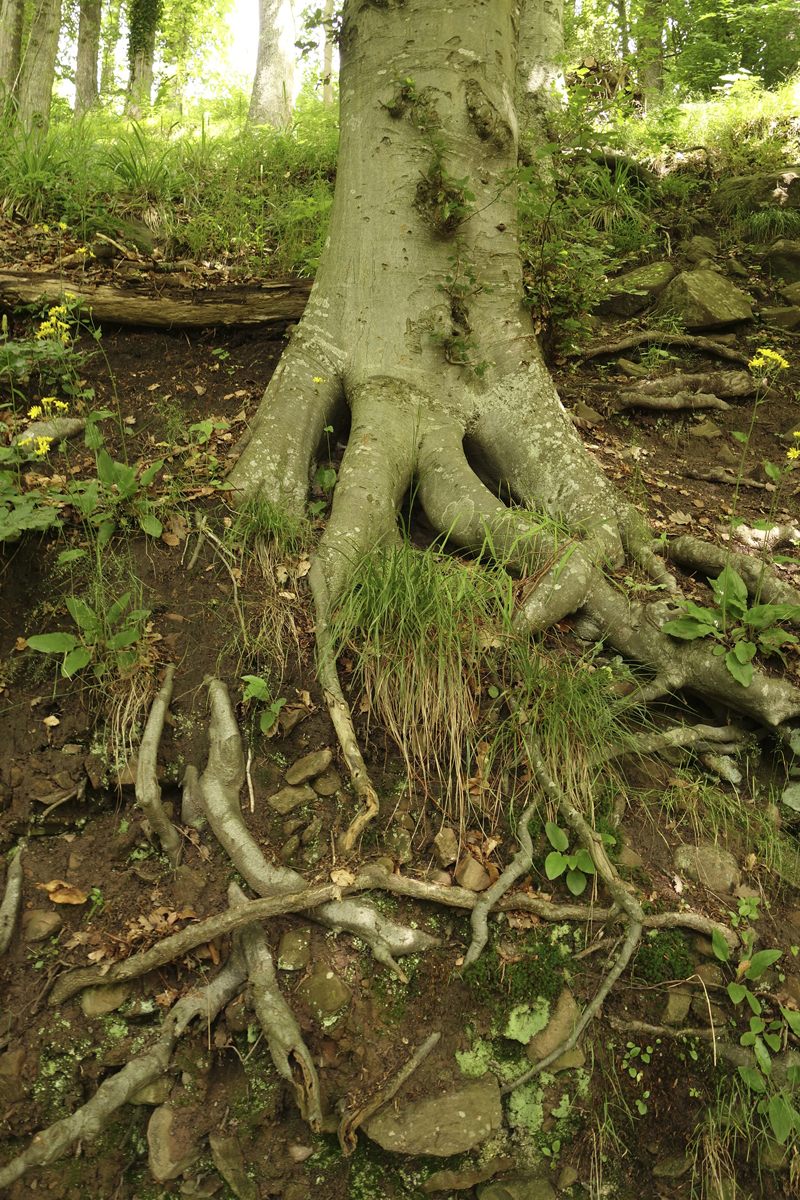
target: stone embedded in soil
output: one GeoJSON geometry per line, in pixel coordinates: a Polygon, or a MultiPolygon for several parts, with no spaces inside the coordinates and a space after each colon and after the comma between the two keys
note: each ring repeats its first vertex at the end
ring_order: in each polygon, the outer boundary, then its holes
{"type": "Polygon", "coordinates": [[[27,912],[23,915],[22,922],[24,940],[29,943],[38,943],[57,933],[62,928],[62,917],[56,912],[35,909],[27,912]]]}
{"type": "Polygon", "coordinates": [[[333,796],[342,786],[342,781],[337,771],[333,767],[329,767],[317,777],[313,779],[312,786],[317,795],[324,797],[333,796]]]}
{"type": "Polygon", "coordinates": [[[287,863],[291,861],[299,850],[301,843],[299,834],[294,834],[285,842],[280,851],[279,857],[283,863],[287,863]]]}
{"type": "Polygon", "coordinates": [[[427,881],[438,886],[448,887],[452,886],[452,879],[447,871],[438,869],[433,869],[427,876],[427,881]]]}
{"type": "Polygon", "coordinates": [[[283,935],[279,943],[277,964],[280,969],[293,971],[303,969],[309,964],[311,955],[310,944],[311,932],[309,928],[287,930],[283,935]]]}
{"type": "Polygon", "coordinates": [[[295,786],[316,778],[326,771],[331,764],[333,755],[330,749],[326,748],[311,753],[298,760],[287,771],[285,777],[287,784],[295,786]]]}
{"type": "Polygon", "coordinates": [[[691,436],[698,438],[713,439],[722,436],[722,430],[711,421],[707,419],[701,424],[692,428],[689,432],[691,436]]]}
{"type": "Polygon", "coordinates": [[[548,1180],[536,1175],[519,1175],[514,1178],[492,1183],[478,1190],[479,1200],[555,1200],[555,1191],[548,1180]]]}
{"type": "Polygon", "coordinates": [[[22,1071],[26,1056],[25,1049],[18,1049],[7,1052],[0,1056],[0,1103],[4,1111],[24,1098],[25,1094],[25,1089],[22,1083],[22,1071]]]}
{"type": "Polygon", "coordinates": [[[796,282],[781,290],[780,295],[792,305],[792,306],[800,304],[800,282],[796,282]]]}
{"type": "Polygon", "coordinates": [[[238,1200],[258,1200],[258,1191],[255,1184],[248,1176],[245,1169],[241,1147],[238,1139],[234,1136],[227,1137],[212,1133],[208,1138],[215,1165],[238,1200]]]}
{"type": "Polygon", "coordinates": [[[670,1026],[678,1026],[686,1019],[691,1004],[692,996],[688,989],[677,988],[670,990],[662,1017],[663,1023],[670,1026]]]}
{"type": "Polygon", "coordinates": [[[711,238],[701,235],[696,235],[680,245],[680,251],[689,262],[696,263],[705,258],[714,256],[717,251],[716,243],[711,238]]]}
{"type": "Polygon", "coordinates": [[[675,869],[714,892],[726,894],[731,892],[740,882],[738,866],[735,857],[727,851],[715,846],[697,846],[686,844],[676,847],[673,857],[675,869]]]}
{"type": "Polygon", "coordinates": [[[487,1072],[482,1079],[457,1089],[433,1095],[425,1099],[408,1103],[400,1101],[398,1111],[391,1107],[382,1111],[365,1126],[366,1135],[386,1150],[411,1155],[433,1155],[443,1157],[464,1152],[479,1144],[502,1126],[502,1114],[499,1087],[495,1076],[487,1072]]]}
{"type": "MultiPolygon", "coordinates": [[[[537,1062],[551,1053],[571,1035],[580,1018],[580,1010],[569,989],[565,988],[560,995],[555,1008],[546,1027],[532,1038],[528,1044],[526,1054],[530,1061],[537,1062]]],[[[585,1062],[585,1055],[580,1046],[575,1046],[557,1059],[548,1069],[551,1073],[583,1066],[585,1062]]]]}
{"type": "Polygon", "coordinates": [[[396,826],[387,831],[385,838],[385,849],[398,863],[403,864],[409,862],[412,857],[412,842],[411,835],[408,830],[396,826]]]}
{"type": "Polygon", "coordinates": [[[137,1105],[159,1106],[165,1104],[168,1099],[173,1086],[173,1079],[169,1076],[164,1076],[144,1086],[130,1097],[130,1103],[137,1105]]]}
{"type": "Polygon", "coordinates": [[[121,982],[87,988],[83,990],[80,1003],[84,1016],[90,1019],[104,1016],[111,1012],[115,1011],[122,1006],[130,994],[131,985],[121,982]]]}
{"type": "Polygon", "coordinates": [[[470,855],[466,855],[459,863],[455,873],[456,880],[461,887],[474,892],[481,892],[490,886],[491,880],[489,875],[478,861],[470,855]]]}
{"type": "Polygon", "coordinates": [[[795,329],[800,323],[800,308],[797,304],[786,307],[769,307],[759,309],[762,320],[787,330],[795,329]]]}
{"type": "Polygon", "coordinates": [[[620,852],[618,860],[620,864],[629,868],[634,869],[643,867],[643,860],[638,853],[628,846],[624,846],[620,852]]]}
{"type": "Polygon", "coordinates": [[[206,886],[207,881],[204,873],[186,864],[180,864],[175,872],[172,885],[174,898],[178,906],[182,907],[195,905],[206,886]]]}
{"type": "Polygon", "coordinates": [[[656,262],[635,269],[615,278],[608,283],[606,295],[594,306],[593,312],[598,316],[614,315],[629,317],[644,309],[652,299],[660,294],[673,278],[675,274],[674,266],[666,262],[656,262]]]}
{"type": "Polygon", "coordinates": [[[201,1153],[200,1147],[194,1143],[190,1126],[186,1118],[190,1120],[192,1115],[189,1109],[180,1110],[183,1120],[176,1120],[177,1113],[170,1105],[164,1104],[154,1110],[150,1118],[147,1129],[150,1169],[157,1182],[165,1182],[175,1179],[196,1162],[201,1153]]]}
{"type": "Polygon", "coordinates": [[[708,270],[696,270],[691,272],[684,272],[675,277],[659,296],[655,311],[659,315],[672,315],[678,318],[685,327],[691,330],[713,329],[740,321],[753,319],[751,305],[743,292],[716,272],[708,270]]]}
{"type": "Polygon", "coordinates": [[[737,455],[727,444],[721,446],[716,456],[717,460],[725,465],[738,467],[741,462],[741,455],[737,455]]]}
{"type": "Polygon", "coordinates": [[[286,786],[267,800],[269,806],[281,816],[285,816],[303,804],[316,801],[317,797],[313,789],[307,783],[300,786],[286,786]]]}
{"type": "Polygon", "coordinates": [[[672,1156],[662,1160],[653,1167],[653,1175],[659,1178],[676,1179],[687,1173],[692,1165],[692,1159],[685,1156],[672,1156]]]}
{"type": "Polygon", "coordinates": [[[764,260],[773,275],[784,280],[788,283],[800,282],[800,241],[785,239],[781,239],[772,244],[765,256],[764,260]]]}
{"type": "Polygon", "coordinates": [[[570,1187],[578,1180],[579,1174],[577,1170],[572,1165],[565,1165],[561,1172],[557,1184],[557,1190],[563,1191],[570,1187]]]}
{"type": "Polygon", "coordinates": [[[462,1170],[443,1170],[432,1174],[422,1185],[422,1190],[430,1194],[438,1191],[465,1190],[484,1182],[500,1172],[512,1170],[515,1161],[507,1157],[499,1157],[491,1160],[483,1166],[462,1170]]]}
{"type": "Polygon", "coordinates": [[[457,860],[459,845],[458,837],[452,828],[444,826],[433,840],[433,850],[435,859],[439,868],[445,868],[457,860]]]}
{"type": "Polygon", "coordinates": [[[318,1021],[326,1025],[339,1015],[350,1003],[352,993],[347,984],[324,962],[320,962],[315,965],[311,975],[300,983],[295,994],[311,1011],[318,1021]]]}
{"type": "Polygon", "coordinates": [[[705,993],[694,996],[691,1005],[691,1011],[699,1022],[704,1025],[723,1026],[727,1024],[728,1015],[725,1010],[706,998],[705,993]]]}

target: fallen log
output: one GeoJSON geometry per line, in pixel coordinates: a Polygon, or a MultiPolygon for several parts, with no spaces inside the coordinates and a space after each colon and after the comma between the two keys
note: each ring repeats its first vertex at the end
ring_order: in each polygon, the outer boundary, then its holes
{"type": "Polygon", "coordinates": [[[11,308],[44,300],[59,302],[67,291],[79,299],[83,308],[90,312],[95,325],[114,324],[180,329],[249,326],[275,321],[298,320],[303,314],[312,285],[312,280],[272,281],[191,289],[171,285],[162,277],[121,284],[95,283],[85,277],[74,279],[54,273],[21,272],[5,269],[0,272],[0,306],[11,308]]]}

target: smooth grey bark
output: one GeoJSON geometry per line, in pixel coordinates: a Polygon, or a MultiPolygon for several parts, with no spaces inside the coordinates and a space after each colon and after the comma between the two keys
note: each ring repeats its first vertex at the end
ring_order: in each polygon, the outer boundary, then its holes
{"type": "Polygon", "coordinates": [[[103,16],[102,27],[102,52],[100,78],[100,94],[103,99],[107,99],[116,89],[115,64],[116,49],[120,38],[120,22],[121,0],[107,0],[103,16]]]}
{"type": "Polygon", "coordinates": [[[99,97],[98,86],[98,65],[100,40],[102,0],[81,0],[80,9],[75,85],[76,89],[74,113],[76,121],[85,113],[97,105],[99,97]]]}
{"type": "Polygon", "coordinates": [[[644,95],[645,105],[649,108],[660,103],[663,94],[664,74],[664,55],[663,38],[665,14],[661,0],[646,0],[638,29],[637,46],[638,72],[640,87],[644,95]]]}
{"type": "Polygon", "coordinates": [[[15,91],[20,70],[24,5],[22,0],[0,0],[0,88],[8,95],[15,91]]]}
{"type": "Polygon", "coordinates": [[[326,0],[323,17],[324,48],[323,53],[323,103],[325,107],[333,107],[333,82],[332,77],[333,45],[331,24],[334,8],[334,0],[326,0]]]}
{"type": "Polygon", "coordinates": [[[563,0],[524,0],[518,45],[516,107],[520,132],[528,134],[536,146],[551,141],[548,128],[548,117],[563,106],[566,89],[562,63],[564,53],[563,0]]]}
{"type": "Polygon", "coordinates": [[[154,28],[148,32],[146,44],[135,53],[131,61],[126,107],[126,113],[135,119],[139,119],[145,109],[151,105],[156,32],[154,28]]]}
{"type": "Polygon", "coordinates": [[[295,0],[259,0],[259,36],[256,68],[247,123],[261,125],[268,124],[282,129],[290,123],[292,115],[295,58],[295,0]]]}
{"type": "Polygon", "coordinates": [[[19,122],[27,132],[35,127],[46,129],[48,125],[61,18],[61,0],[37,0],[28,40],[23,52],[19,84],[19,122]]]}

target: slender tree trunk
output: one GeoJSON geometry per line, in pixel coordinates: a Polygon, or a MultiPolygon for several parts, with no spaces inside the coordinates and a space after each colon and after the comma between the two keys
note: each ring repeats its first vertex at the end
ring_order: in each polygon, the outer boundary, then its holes
{"type": "Polygon", "coordinates": [[[77,121],[87,111],[96,106],[99,98],[98,87],[98,66],[101,23],[102,0],[81,0],[78,40],[76,74],[75,80],[76,90],[74,114],[77,121]]]}
{"type": "Polygon", "coordinates": [[[629,29],[628,14],[626,0],[616,0],[616,4],[618,15],[620,30],[621,54],[621,60],[625,63],[630,52],[629,38],[630,36],[629,29]]]}
{"type": "Polygon", "coordinates": [[[120,37],[120,22],[121,0],[107,0],[102,25],[102,41],[103,45],[100,84],[100,95],[105,101],[116,91],[116,52],[120,37]]]}
{"type": "Polygon", "coordinates": [[[23,128],[28,131],[35,127],[46,129],[48,125],[61,20],[61,0],[36,0],[36,7],[22,61],[19,86],[19,119],[23,128]]]}
{"type": "Polygon", "coordinates": [[[665,17],[661,0],[645,0],[643,15],[639,24],[637,52],[640,88],[644,95],[646,108],[659,104],[663,93],[664,54],[663,39],[665,17]]]}
{"type": "Polygon", "coordinates": [[[563,105],[565,89],[562,61],[564,51],[563,0],[524,0],[518,45],[516,107],[520,130],[529,134],[536,146],[551,140],[548,130],[548,116],[563,105]]]}
{"type": "Polygon", "coordinates": [[[127,99],[125,108],[128,115],[138,120],[151,103],[156,30],[152,29],[147,34],[146,44],[135,52],[130,61],[130,74],[127,99]]]}
{"type": "Polygon", "coordinates": [[[268,124],[278,128],[286,127],[291,122],[294,86],[295,32],[294,0],[259,0],[259,36],[257,62],[248,117],[248,124],[268,124]]]}
{"type": "Polygon", "coordinates": [[[13,93],[17,87],[21,61],[21,52],[24,0],[0,0],[0,87],[7,96],[13,93]]]}
{"type": "Polygon", "coordinates": [[[323,25],[324,37],[323,66],[323,103],[325,107],[333,107],[333,82],[332,78],[333,44],[331,24],[334,7],[334,0],[326,0],[323,25]]]}

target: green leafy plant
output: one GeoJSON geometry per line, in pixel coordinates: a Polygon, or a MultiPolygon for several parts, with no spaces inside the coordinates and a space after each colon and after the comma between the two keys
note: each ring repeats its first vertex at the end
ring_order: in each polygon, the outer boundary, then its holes
{"type": "Polygon", "coordinates": [[[751,684],[754,672],[753,658],[759,652],[765,655],[776,654],[785,661],[781,648],[785,643],[797,643],[797,636],[780,628],[778,622],[800,618],[800,606],[763,604],[747,608],[748,594],[744,581],[730,566],[726,566],[718,577],[710,581],[715,603],[711,608],[700,607],[690,600],[683,603],[683,616],[663,624],[662,631],[683,640],[711,637],[720,643],[711,650],[713,655],[724,656],[729,673],[746,688],[751,684]]]}
{"type": "Polygon", "coordinates": [[[265,706],[260,714],[259,721],[261,732],[268,735],[273,729],[276,723],[282,707],[287,703],[286,698],[273,699],[268,683],[260,676],[246,675],[241,678],[245,684],[242,695],[243,703],[254,699],[265,706]]]}
{"type": "MultiPolygon", "coordinates": [[[[589,852],[582,847],[572,854],[567,853],[569,846],[569,838],[566,832],[554,823],[549,821],[545,825],[545,832],[553,849],[547,856],[545,862],[545,872],[548,879],[555,880],[565,874],[567,887],[573,895],[579,895],[584,891],[587,884],[587,876],[595,874],[595,867],[589,852]]],[[[600,833],[603,842],[609,845],[615,844],[615,840],[610,834],[600,833]]]]}
{"type": "MultiPolygon", "coordinates": [[[[100,449],[97,455],[98,478],[87,483],[75,482],[68,487],[71,501],[84,517],[97,526],[100,546],[107,543],[118,524],[125,524],[132,517],[145,533],[154,537],[159,537],[164,527],[155,514],[155,503],[149,499],[146,493],[163,464],[163,460],[156,461],[138,477],[136,469],[124,463],[114,461],[105,449],[100,449]]],[[[87,425],[87,444],[89,430],[87,425]]]]}
{"type": "Polygon", "coordinates": [[[61,670],[63,676],[70,678],[91,664],[94,675],[99,678],[113,669],[124,675],[136,663],[138,656],[137,644],[142,639],[150,610],[136,609],[126,612],[132,594],[127,592],[103,611],[96,611],[85,600],[70,596],[64,602],[78,629],[77,635],[67,632],[34,635],[27,638],[28,647],[41,653],[63,655],[61,670]]]}

